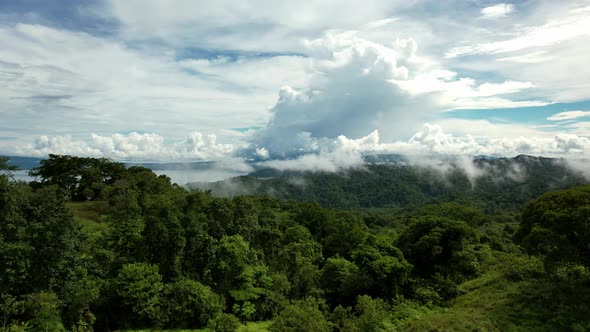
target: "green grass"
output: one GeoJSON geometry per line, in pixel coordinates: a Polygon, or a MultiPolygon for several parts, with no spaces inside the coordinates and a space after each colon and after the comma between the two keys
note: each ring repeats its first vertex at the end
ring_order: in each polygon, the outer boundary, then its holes
{"type": "Polygon", "coordinates": [[[238,330],[238,332],[265,332],[269,331],[269,328],[272,323],[272,321],[265,321],[263,322],[250,322],[245,325],[240,326],[238,330]]]}
{"type": "Polygon", "coordinates": [[[84,202],[69,202],[65,204],[68,206],[76,218],[93,221],[98,221],[99,216],[105,208],[105,202],[101,201],[86,201],[84,202]]]}
{"type": "Polygon", "coordinates": [[[528,278],[524,280],[515,280],[507,277],[507,269],[520,268],[502,261],[499,265],[477,278],[460,285],[463,295],[458,296],[447,308],[437,308],[424,311],[417,310],[401,323],[400,330],[407,331],[586,331],[590,329],[590,286],[583,282],[553,278],[528,278]]]}
{"type": "MultiPolygon", "coordinates": [[[[261,322],[249,322],[245,325],[241,325],[236,332],[268,332],[268,329],[272,323],[272,321],[265,321],[261,322]]],[[[213,330],[206,328],[202,329],[184,329],[162,330],[149,329],[139,330],[130,330],[118,331],[121,332],[153,332],[157,331],[168,332],[213,332],[213,330]]]]}
{"type": "Polygon", "coordinates": [[[104,223],[100,222],[99,218],[105,207],[105,202],[97,201],[88,201],[84,202],[70,202],[66,203],[67,206],[71,211],[74,216],[74,218],[80,225],[83,233],[87,235],[90,238],[94,238],[102,233],[108,226],[104,223]]]}

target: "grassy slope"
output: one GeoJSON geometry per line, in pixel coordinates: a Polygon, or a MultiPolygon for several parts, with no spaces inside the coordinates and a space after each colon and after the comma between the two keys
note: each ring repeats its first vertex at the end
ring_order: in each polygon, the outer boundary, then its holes
{"type": "Polygon", "coordinates": [[[515,266],[499,265],[477,278],[460,285],[463,294],[456,298],[448,308],[438,308],[425,311],[417,310],[401,324],[400,330],[407,331],[586,331],[590,329],[590,286],[570,279],[525,278],[525,280],[516,280],[507,277],[506,270],[515,266]]]}
{"type": "Polygon", "coordinates": [[[67,205],[70,209],[75,219],[80,225],[84,234],[85,234],[91,239],[93,239],[106,229],[107,225],[104,223],[100,222],[99,218],[104,207],[105,202],[95,201],[88,201],[84,202],[68,202],[67,205]]]}
{"type": "MultiPolygon", "coordinates": [[[[241,325],[236,332],[267,332],[269,327],[271,323],[269,320],[264,322],[250,322],[245,325],[241,325]]],[[[175,330],[164,330],[170,332],[214,332],[213,330],[206,328],[205,329],[181,330],[183,329],[175,330]]],[[[127,331],[120,331],[123,332],[151,332],[157,330],[129,330],[127,331]]],[[[156,331],[162,331],[161,329],[156,331]]]]}

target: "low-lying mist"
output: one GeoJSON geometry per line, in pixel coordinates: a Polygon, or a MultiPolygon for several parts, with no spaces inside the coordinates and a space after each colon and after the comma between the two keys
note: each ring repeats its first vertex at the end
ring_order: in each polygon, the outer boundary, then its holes
{"type": "Polygon", "coordinates": [[[276,164],[266,162],[252,165],[256,170],[250,174],[215,182],[190,183],[187,187],[212,191],[215,196],[230,197],[238,195],[267,195],[272,197],[327,202],[337,208],[356,207],[375,207],[400,206],[427,199],[456,199],[468,195],[474,195],[484,200],[487,195],[505,196],[505,204],[511,204],[511,195],[519,195],[533,198],[544,191],[559,189],[590,182],[587,160],[570,160],[522,155],[512,158],[449,156],[431,156],[371,155],[363,157],[363,162],[341,168],[335,167],[320,169],[316,167],[302,168],[299,162],[290,164],[280,163],[275,165],[290,167],[272,167],[276,164]]]}

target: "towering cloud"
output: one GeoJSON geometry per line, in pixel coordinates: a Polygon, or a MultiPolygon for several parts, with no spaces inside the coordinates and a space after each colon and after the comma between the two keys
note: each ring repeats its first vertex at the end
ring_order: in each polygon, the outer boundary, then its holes
{"type": "Polygon", "coordinates": [[[306,43],[310,59],[311,77],[307,86],[300,90],[285,85],[280,91],[278,101],[272,109],[273,115],[267,126],[257,133],[252,141],[254,147],[267,149],[271,157],[283,157],[322,150],[318,144],[326,140],[330,141],[341,135],[353,139],[357,139],[377,130],[385,142],[409,137],[421,127],[425,120],[442,111],[450,109],[476,107],[482,108],[542,105],[540,101],[512,101],[501,97],[532,87],[531,83],[513,81],[477,84],[473,79],[457,77],[456,73],[444,69],[434,61],[417,55],[418,46],[413,39],[398,39],[390,45],[383,45],[360,38],[355,32],[330,33],[323,37],[306,43]]]}
{"type": "Polygon", "coordinates": [[[350,34],[329,34],[324,38],[307,42],[311,60],[312,78],[308,86],[300,91],[287,86],[280,90],[278,101],[272,110],[273,116],[268,125],[255,138],[255,143],[268,149],[271,155],[283,155],[318,150],[313,144],[313,138],[334,138],[340,135],[356,138],[363,136],[376,129],[389,134],[392,128],[400,129],[397,134],[406,134],[419,123],[425,112],[431,111],[428,106],[423,108],[416,104],[426,105],[430,103],[424,98],[414,98],[390,80],[406,80],[412,78],[421,64],[415,56],[416,44],[411,40],[400,41],[390,48],[358,38],[350,34]]]}

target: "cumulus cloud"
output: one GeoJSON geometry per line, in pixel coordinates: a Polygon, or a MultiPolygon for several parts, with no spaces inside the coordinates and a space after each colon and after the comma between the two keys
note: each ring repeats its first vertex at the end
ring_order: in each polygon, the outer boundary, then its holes
{"type": "MultiPolygon", "coordinates": [[[[216,134],[204,135],[199,132],[193,132],[186,139],[168,143],[163,136],[151,133],[139,133],[134,132],[127,134],[116,134],[109,136],[103,136],[95,134],[91,134],[90,140],[75,139],[71,136],[41,136],[36,139],[33,144],[15,148],[12,152],[21,155],[44,157],[50,154],[69,154],[81,156],[106,157],[121,160],[162,161],[180,160],[191,161],[215,160],[226,161],[231,158],[236,146],[232,144],[223,144],[217,143],[216,134]]],[[[232,159],[228,162],[243,168],[239,163],[232,159]]]]}
{"type": "Polygon", "coordinates": [[[493,5],[482,8],[481,13],[483,18],[492,19],[499,18],[507,16],[512,13],[515,9],[514,5],[512,4],[503,3],[499,3],[494,5],[493,5]]]}
{"type": "Polygon", "coordinates": [[[260,165],[281,170],[312,171],[333,172],[362,167],[364,163],[362,155],[366,153],[376,152],[380,150],[379,139],[379,133],[375,131],[366,136],[358,139],[350,139],[342,135],[338,136],[335,140],[322,139],[313,143],[318,151],[305,154],[292,159],[281,159],[271,160],[260,163],[260,165]]]}
{"type": "Polygon", "coordinates": [[[508,138],[502,138],[483,136],[475,137],[469,134],[459,136],[444,132],[443,128],[438,125],[433,125],[426,123],[422,130],[418,131],[407,143],[403,142],[399,142],[400,146],[406,144],[411,153],[444,155],[469,156],[479,155],[500,156],[512,156],[524,153],[535,153],[536,139],[522,137],[508,138]]]}
{"type": "Polygon", "coordinates": [[[513,101],[504,97],[533,87],[533,83],[513,81],[477,84],[473,79],[457,77],[457,73],[442,69],[436,63],[417,54],[418,44],[412,39],[397,40],[390,45],[380,44],[361,38],[354,32],[341,33],[330,33],[321,38],[307,42],[312,74],[307,85],[300,90],[286,85],[280,90],[278,101],[272,109],[272,117],[267,126],[254,136],[253,145],[266,148],[271,157],[283,157],[295,154],[318,151],[317,143],[325,139],[330,140],[341,135],[356,139],[376,129],[385,140],[398,139],[412,134],[427,119],[439,112],[451,109],[535,106],[546,105],[544,101],[513,101]]]}
{"type": "Polygon", "coordinates": [[[412,97],[388,80],[409,78],[421,64],[414,60],[416,45],[411,40],[400,42],[391,47],[373,43],[350,34],[328,34],[325,38],[309,41],[307,44],[311,58],[311,68],[313,75],[305,89],[297,89],[287,86],[281,89],[278,101],[272,110],[273,115],[268,125],[257,134],[255,143],[268,149],[271,156],[284,155],[314,150],[315,138],[334,138],[340,135],[357,138],[376,129],[388,136],[394,130],[404,131],[416,125],[416,120],[433,111],[428,105],[433,103],[426,98],[412,97]],[[418,113],[418,105],[425,105],[425,110],[418,113]]]}
{"type": "Polygon", "coordinates": [[[263,147],[264,148],[256,148],[256,155],[262,159],[268,159],[269,157],[269,153],[267,149],[263,147]]]}
{"type": "Polygon", "coordinates": [[[477,155],[498,156],[515,156],[521,154],[541,155],[552,157],[560,157],[564,156],[577,157],[590,153],[590,141],[587,137],[562,133],[552,134],[537,132],[538,136],[514,136],[510,138],[506,137],[486,136],[472,136],[468,134],[460,136],[445,133],[440,126],[426,124],[423,129],[414,135],[407,144],[415,144],[415,151],[423,151],[430,153],[449,155],[464,155],[473,156],[477,155]]]}
{"type": "MultiPolygon", "coordinates": [[[[381,142],[378,131],[374,131],[368,135],[357,139],[352,139],[342,135],[334,139],[307,137],[309,145],[314,148],[297,156],[260,162],[259,165],[282,170],[312,171],[335,172],[364,166],[363,156],[378,154],[399,154],[405,156],[413,165],[426,166],[447,174],[453,167],[462,169],[472,182],[488,171],[473,163],[472,156],[512,157],[523,154],[575,158],[586,157],[590,152],[590,140],[586,137],[570,134],[545,135],[526,137],[522,136],[504,137],[461,135],[455,135],[445,132],[440,125],[427,123],[409,139],[381,142]],[[453,166],[447,162],[450,157],[453,161],[453,166]]],[[[517,167],[509,170],[505,176],[516,181],[527,175],[517,167]]]]}
{"type": "Polygon", "coordinates": [[[590,151],[590,139],[583,137],[578,136],[574,134],[565,134],[557,134],[553,143],[554,148],[555,148],[566,153],[579,154],[585,153],[590,151]]]}
{"type": "Polygon", "coordinates": [[[96,157],[101,156],[101,150],[90,147],[86,142],[73,140],[72,135],[56,136],[48,136],[44,135],[36,138],[33,144],[28,146],[23,149],[18,148],[16,152],[25,155],[29,155],[43,157],[47,156],[49,154],[69,154],[85,156],[91,156],[96,157]]]}
{"type": "MultiPolygon", "coordinates": [[[[228,160],[235,155],[270,162],[282,157],[274,166],[296,168],[306,163],[319,171],[356,167],[363,154],[387,152],[408,154],[513,155],[521,153],[554,155],[587,155],[590,123],[570,123],[551,129],[568,133],[542,131],[532,125],[500,124],[484,120],[451,119],[453,113],[440,113],[460,109],[503,108],[546,105],[557,100],[587,99],[590,73],[587,63],[588,9],[579,2],[553,5],[543,10],[549,2],[518,7],[503,2],[482,9],[461,3],[453,8],[467,19],[459,23],[448,19],[447,13],[425,13],[411,8],[415,1],[375,1],[360,7],[356,1],[313,1],[305,5],[258,0],[242,4],[224,0],[211,4],[200,1],[174,0],[164,6],[158,1],[110,1],[92,13],[116,22],[106,34],[61,29],[50,25],[8,21],[0,27],[0,47],[0,136],[20,138],[14,141],[0,141],[0,151],[39,155],[61,153],[141,160],[228,160]],[[194,128],[218,135],[188,134],[194,128]],[[423,20],[424,15],[434,15],[437,19],[423,20]],[[247,153],[240,148],[249,143],[247,153]]],[[[583,117],[578,110],[551,115],[551,121],[566,121],[583,117]]]]}
{"type": "MultiPolygon", "coordinates": [[[[427,165],[435,166],[438,162],[451,156],[456,159],[455,163],[474,181],[480,174],[480,170],[475,166],[468,163],[471,157],[481,155],[503,157],[509,157],[524,154],[560,157],[584,158],[590,154],[590,139],[584,136],[560,133],[555,135],[502,137],[474,136],[469,134],[457,135],[447,132],[440,125],[427,123],[407,140],[381,141],[380,133],[376,130],[365,136],[356,139],[341,135],[333,139],[312,137],[309,133],[299,133],[295,140],[299,139],[305,150],[278,159],[270,158],[268,148],[259,146],[255,151],[259,165],[284,170],[335,172],[364,166],[364,156],[376,154],[398,154],[406,156],[416,164],[427,165]]],[[[243,157],[243,152],[249,150],[245,144],[239,145],[218,143],[215,134],[205,135],[195,131],[183,140],[172,141],[153,133],[135,133],[119,134],[108,136],[92,134],[90,140],[75,139],[71,136],[38,136],[33,144],[14,148],[12,154],[43,157],[49,154],[72,154],[81,156],[106,157],[120,160],[133,161],[216,161],[216,167],[243,173],[253,170],[243,157]]],[[[518,177],[518,170],[514,170],[514,176],[518,177]]]]}
{"type": "MultiPolygon", "coordinates": [[[[342,135],[334,139],[317,139],[306,137],[314,150],[307,151],[303,154],[295,157],[265,161],[259,164],[282,170],[299,170],[322,171],[330,172],[360,167],[364,165],[363,156],[374,154],[398,154],[406,156],[413,164],[436,168],[441,166],[441,161],[450,157],[454,158],[456,166],[465,171],[470,180],[474,181],[487,170],[481,170],[479,166],[472,164],[472,157],[482,155],[500,157],[512,157],[522,154],[578,158],[590,155],[590,140],[586,137],[570,134],[545,135],[526,137],[522,136],[504,137],[461,135],[455,135],[445,132],[440,125],[425,123],[422,129],[418,131],[408,140],[397,140],[389,142],[381,142],[378,131],[373,132],[366,136],[356,139],[348,138],[342,135]]],[[[516,179],[523,176],[518,169],[513,169],[509,175],[516,179]]],[[[440,169],[441,173],[448,172],[448,164],[444,164],[446,168],[440,169]]]]}

